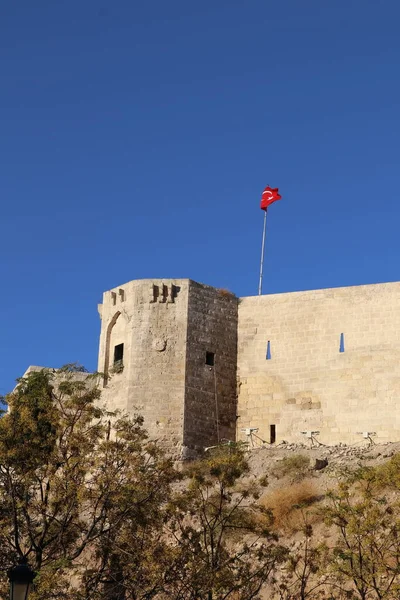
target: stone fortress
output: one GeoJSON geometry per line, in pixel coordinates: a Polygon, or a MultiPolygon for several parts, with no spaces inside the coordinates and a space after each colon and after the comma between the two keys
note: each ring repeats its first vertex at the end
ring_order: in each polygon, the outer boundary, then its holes
{"type": "Polygon", "coordinates": [[[201,450],[227,440],[246,440],[257,443],[304,442],[308,439],[322,444],[355,443],[371,438],[376,442],[400,441],[400,282],[238,298],[228,291],[182,279],[178,280],[144,280],[132,281],[104,293],[99,309],[101,324],[98,370],[104,374],[103,397],[109,408],[143,415],[146,429],[174,456],[189,457],[201,450]]]}

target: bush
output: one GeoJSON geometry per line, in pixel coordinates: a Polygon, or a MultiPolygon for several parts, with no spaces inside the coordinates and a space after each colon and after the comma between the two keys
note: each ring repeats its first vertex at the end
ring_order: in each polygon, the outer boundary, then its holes
{"type": "Polygon", "coordinates": [[[373,478],[378,487],[383,489],[387,488],[398,491],[400,490],[400,454],[395,454],[392,458],[383,464],[369,470],[369,479],[373,478]]]}
{"type": "Polygon", "coordinates": [[[218,294],[223,297],[228,298],[236,298],[236,296],[233,292],[228,289],[224,288],[219,288],[218,290],[218,294]]]}
{"type": "Polygon", "coordinates": [[[261,501],[262,505],[271,510],[272,510],[274,518],[274,530],[299,531],[304,525],[304,520],[302,516],[302,510],[321,500],[321,495],[319,495],[315,483],[309,480],[304,481],[287,486],[281,487],[264,496],[261,501]]]}
{"type": "Polygon", "coordinates": [[[294,481],[301,481],[306,475],[310,465],[310,458],[301,454],[295,454],[291,456],[285,457],[276,464],[272,469],[272,475],[278,479],[288,476],[294,481]]]}

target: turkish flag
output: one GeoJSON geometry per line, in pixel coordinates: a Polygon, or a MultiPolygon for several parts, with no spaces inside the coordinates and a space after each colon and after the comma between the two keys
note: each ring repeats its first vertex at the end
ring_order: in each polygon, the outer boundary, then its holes
{"type": "Polygon", "coordinates": [[[268,186],[263,190],[260,207],[263,210],[267,210],[268,206],[269,206],[274,202],[281,199],[281,195],[278,192],[278,188],[272,188],[268,186]]]}

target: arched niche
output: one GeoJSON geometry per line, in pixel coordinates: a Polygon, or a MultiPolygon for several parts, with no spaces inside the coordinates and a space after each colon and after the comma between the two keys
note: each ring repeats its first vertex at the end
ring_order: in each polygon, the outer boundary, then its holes
{"type": "Polygon", "coordinates": [[[105,350],[104,367],[103,371],[104,375],[103,385],[104,387],[107,385],[109,376],[110,352],[110,344],[112,331],[117,321],[121,314],[121,311],[117,311],[112,318],[109,323],[107,327],[106,336],[105,350]]]}

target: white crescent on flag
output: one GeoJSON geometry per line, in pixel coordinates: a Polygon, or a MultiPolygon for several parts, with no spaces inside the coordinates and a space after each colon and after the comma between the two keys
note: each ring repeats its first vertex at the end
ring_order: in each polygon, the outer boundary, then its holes
{"type": "Polygon", "coordinates": [[[273,195],[271,191],[269,190],[265,190],[262,195],[262,196],[266,198],[265,199],[269,200],[273,198],[273,195]]]}

